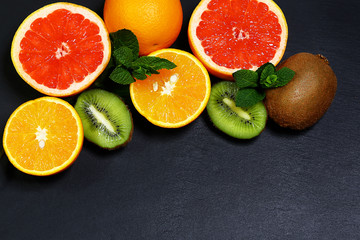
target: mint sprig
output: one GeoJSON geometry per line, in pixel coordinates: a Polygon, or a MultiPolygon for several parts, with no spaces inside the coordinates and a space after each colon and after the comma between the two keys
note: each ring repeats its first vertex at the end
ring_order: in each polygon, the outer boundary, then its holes
{"type": "Polygon", "coordinates": [[[276,70],[275,66],[271,63],[266,63],[261,66],[255,71],[242,69],[235,72],[233,74],[234,79],[239,89],[236,96],[236,106],[241,107],[250,107],[261,101],[265,98],[265,89],[271,88],[275,88],[285,86],[295,75],[294,71],[286,67],[276,70]]]}
{"type": "Polygon", "coordinates": [[[264,91],[261,91],[257,89],[253,88],[243,88],[239,90],[236,96],[235,102],[237,107],[249,107],[254,105],[258,102],[263,100],[265,96],[265,95],[264,91]]]}
{"type": "Polygon", "coordinates": [[[110,37],[112,48],[112,52],[111,59],[107,67],[106,72],[109,73],[109,78],[113,81],[119,84],[126,85],[130,84],[135,81],[135,79],[141,80],[145,79],[153,74],[159,74],[158,70],[163,69],[172,69],[176,67],[174,63],[166,59],[152,56],[139,56],[139,44],[137,38],[133,32],[127,29],[123,29],[113,33],[110,33],[110,37]]]}

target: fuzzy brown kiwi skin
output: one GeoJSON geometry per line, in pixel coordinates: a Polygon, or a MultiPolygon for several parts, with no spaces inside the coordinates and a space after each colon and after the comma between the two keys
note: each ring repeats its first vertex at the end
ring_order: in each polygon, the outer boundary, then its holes
{"type": "Polygon", "coordinates": [[[330,106],[335,96],[337,88],[337,79],[335,74],[331,68],[327,59],[321,55],[316,55],[309,53],[299,53],[292,56],[277,66],[277,70],[283,67],[287,67],[295,71],[295,76],[288,84],[282,87],[266,90],[266,97],[264,102],[270,118],[280,126],[296,130],[303,130],[312,126],[321,119],[330,106]]]}

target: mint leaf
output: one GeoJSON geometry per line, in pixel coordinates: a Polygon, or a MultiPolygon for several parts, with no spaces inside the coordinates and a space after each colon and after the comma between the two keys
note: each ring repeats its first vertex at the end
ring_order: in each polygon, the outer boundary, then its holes
{"type": "Polygon", "coordinates": [[[136,35],[131,31],[127,29],[124,29],[120,30],[116,31],[118,32],[110,33],[110,38],[112,46],[112,50],[114,51],[119,48],[125,46],[123,47],[128,47],[132,51],[134,56],[138,56],[139,54],[139,44],[136,35]]]}
{"type": "Polygon", "coordinates": [[[290,83],[291,79],[295,76],[295,71],[292,70],[286,67],[284,67],[280,69],[275,73],[278,78],[277,84],[276,87],[280,87],[286,85],[289,81],[290,83]]]}
{"type": "Polygon", "coordinates": [[[260,80],[261,87],[264,88],[271,88],[276,87],[278,83],[278,79],[277,75],[273,74],[268,76],[267,75],[266,79],[260,80]]]}
{"type": "Polygon", "coordinates": [[[147,72],[149,71],[144,68],[140,67],[132,71],[132,73],[133,77],[139,80],[145,80],[147,77],[148,74],[150,77],[151,73],[147,72]]]}
{"type": "Polygon", "coordinates": [[[132,50],[130,48],[123,46],[120,47],[113,51],[113,57],[115,60],[115,64],[118,65],[125,65],[123,66],[129,67],[132,61],[133,61],[138,57],[134,55],[132,50]]]}
{"type": "Polygon", "coordinates": [[[136,81],[134,79],[132,76],[129,71],[125,68],[121,66],[117,66],[112,72],[109,77],[112,80],[117,83],[125,85],[128,84],[130,84],[136,81]]]}
{"type": "Polygon", "coordinates": [[[132,75],[137,79],[142,80],[146,79],[147,76],[151,76],[153,74],[159,74],[158,70],[163,69],[171,69],[176,67],[176,65],[170,61],[169,60],[157,57],[149,56],[144,56],[137,59],[133,62],[132,63],[130,68],[131,70],[132,75]]]}
{"type": "Polygon", "coordinates": [[[151,73],[155,73],[155,71],[162,69],[172,69],[176,67],[176,65],[172,62],[166,59],[152,56],[144,56],[135,60],[132,65],[132,68],[142,67],[146,67],[151,73]]]}
{"type": "Polygon", "coordinates": [[[259,67],[256,71],[248,70],[239,70],[233,73],[234,80],[239,88],[235,98],[235,102],[237,107],[242,107],[246,108],[252,106],[265,98],[265,92],[263,89],[279,87],[286,85],[295,75],[295,72],[288,68],[284,67],[277,71],[275,67],[272,63],[268,62],[259,67]]]}
{"type": "Polygon", "coordinates": [[[268,78],[267,77],[274,74],[276,70],[275,66],[273,64],[269,63],[266,63],[260,74],[260,82],[266,81],[264,80],[268,78]]]}
{"type": "Polygon", "coordinates": [[[258,83],[258,73],[250,70],[241,69],[243,70],[239,70],[233,73],[233,76],[236,83],[239,88],[256,87],[258,86],[257,81],[258,83]]]}
{"type": "MultiPolygon", "coordinates": [[[[134,77],[135,78],[141,80],[145,79],[152,74],[159,74],[158,70],[163,69],[171,69],[177,66],[169,60],[153,56],[147,56],[139,57],[139,45],[138,41],[136,37],[131,31],[126,29],[122,29],[114,33],[110,33],[110,37],[112,48],[111,64],[108,65],[105,72],[101,77],[102,79],[106,79],[105,77],[109,76],[110,79],[117,83],[122,84],[129,84],[135,81],[134,77]],[[110,77],[108,74],[110,73],[110,77]]],[[[98,81],[96,85],[100,86],[104,85],[102,81],[98,81]]]]}
{"type": "Polygon", "coordinates": [[[241,107],[245,108],[250,107],[261,101],[265,98],[265,93],[261,90],[256,89],[252,88],[243,88],[245,89],[240,89],[237,93],[235,100],[236,104],[237,107],[241,107]]]}
{"type": "Polygon", "coordinates": [[[275,68],[275,67],[272,63],[268,62],[259,67],[256,71],[259,75],[260,76],[262,72],[265,68],[269,66],[273,66],[274,70],[275,68]]]}

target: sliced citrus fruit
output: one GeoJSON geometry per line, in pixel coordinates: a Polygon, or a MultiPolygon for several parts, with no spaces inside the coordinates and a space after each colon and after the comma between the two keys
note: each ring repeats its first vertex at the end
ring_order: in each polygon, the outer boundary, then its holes
{"type": "Polygon", "coordinates": [[[81,151],[84,137],[82,124],[79,116],[73,107],[68,103],[61,99],[53,97],[42,97],[37,99],[29,101],[19,106],[11,115],[6,124],[3,137],[3,144],[5,152],[9,160],[16,168],[25,173],[39,176],[52,175],[65,169],[73,163],[81,151]]]}
{"type": "Polygon", "coordinates": [[[80,92],[92,84],[105,68],[110,59],[111,47],[108,33],[103,21],[96,13],[85,7],[70,3],[59,2],[47,5],[30,14],[20,25],[14,36],[11,48],[11,56],[14,66],[21,77],[32,87],[42,93],[52,96],[69,96],[80,92]]]}
{"type": "Polygon", "coordinates": [[[138,80],[130,85],[130,93],[131,99],[138,112],[155,125],[166,128],[176,128],[185,126],[197,118],[202,112],[206,106],[210,95],[211,85],[209,75],[206,69],[196,57],[189,53],[181,50],[173,49],[162,49],[152,53],[149,55],[167,59],[176,64],[176,68],[169,70],[164,69],[160,70],[160,74],[154,74],[143,80],[138,80]]]}
{"type": "Polygon", "coordinates": [[[283,13],[276,3],[271,0],[202,0],[193,12],[189,23],[188,32],[190,46],[193,52],[206,67],[210,73],[220,78],[229,80],[233,79],[232,73],[240,69],[247,69],[254,70],[269,61],[275,65],[281,60],[286,47],[288,35],[288,27],[283,13]]]}

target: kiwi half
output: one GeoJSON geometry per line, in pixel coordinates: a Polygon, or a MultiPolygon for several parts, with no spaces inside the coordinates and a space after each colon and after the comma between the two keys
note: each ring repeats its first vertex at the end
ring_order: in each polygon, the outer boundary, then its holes
{"type": "Polygon", "coordinates": [[[116,95],[107,91],[99,89],[91,89],[80,94],[75,105],[75,108],[79,115],[82,121],[84,131],[84,135],[86,139],[105,149],[114,149],[126,145],[131,140],[133,129],[133,123],[131,113],[123,101],[116,95]]]}
{"type": "Polygon", "coordinates": [[[210,97],[207,106],[207,111],[210,118],[214,125],[220,130],[230,136],[240,139],[249,139],[257,136],[262,132],[265,127],[267,119],[267,112],[264,104],[260,102],[248,108],[241,108],[236,106],[235,101],[235,96],[239,89],[235,82],[222,81],[212,86],[210,97]]]}

